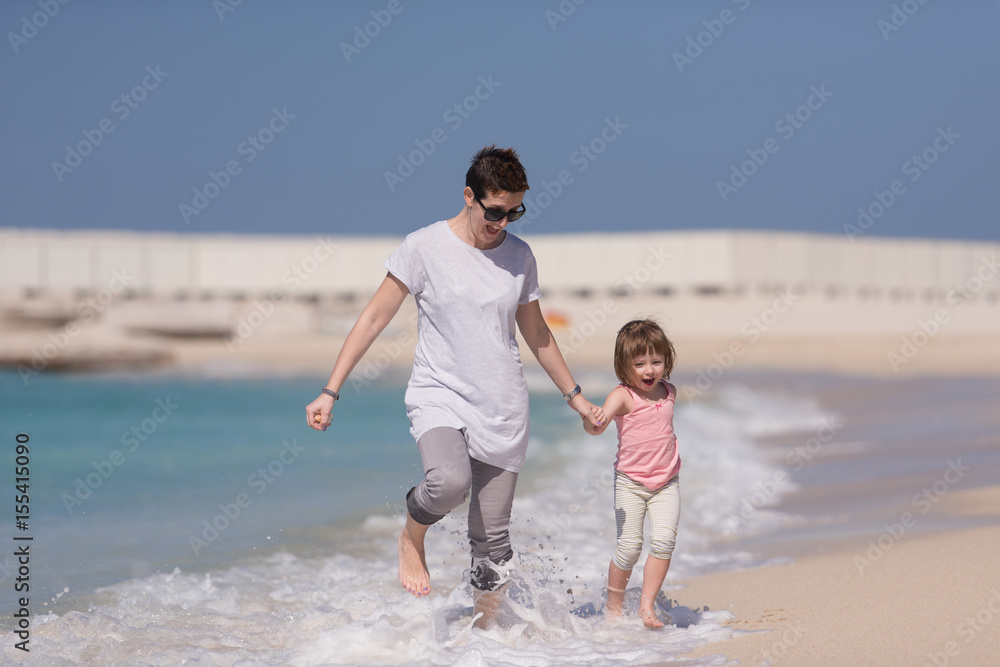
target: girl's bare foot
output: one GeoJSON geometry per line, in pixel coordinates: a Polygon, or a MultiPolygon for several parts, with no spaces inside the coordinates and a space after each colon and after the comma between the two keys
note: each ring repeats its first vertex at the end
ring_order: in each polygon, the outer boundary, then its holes
{"type": "Polygon", "coordinates": [[[631,570],[623,570],[617,566],[613,559],[609,564],[608,578],[607,583],[607,597],[606,612],[609,617],[616,619],[621,618],[627,585],[631,575],[631,570]]]}
{"type": "Polygon", "coordinates": [[[607,587],[607,594],[606,615],[615,619],[621,618],[622,614],[625,593],[625,589],[618,589],[607,587]]]}
{"type": "Polygon", "coordinates": [[[639,615],[642,620],[645,627],[651,629],[658,629],[664,627],[664,623],[660,620],[652,609],[639,609],[639,615]]]}
{"type": "Polygon", "coordinates": [[[398,540],[398,577],[405,590],[418,597],[430,594],[429,573],[426,565],[424,547],[424,537],[428,527],[417,523],[407,515],[407,523],[401,531],[398,540]]]}

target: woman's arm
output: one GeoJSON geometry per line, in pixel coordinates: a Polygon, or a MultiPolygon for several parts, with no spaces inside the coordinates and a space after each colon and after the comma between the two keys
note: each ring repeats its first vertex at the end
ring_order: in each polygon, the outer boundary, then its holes
{"type": "MultiPolygon", "coordinates": [[[[391,273],[387,273],[385,278],[349,333],[337,358],[326,388],[338,393],[350,373],[374,341],[396,314],[408,293],[407,287],[391,273]]],[[[317,430],[325,430],[329,423],[335,399],[327,394],[321,394],[318,398],[308,405],[306,409],[308,426],[317,430]],[[316,420],[317,415],[321,418],[316,420]]]]}
{"type": "MultiPolygon", "coordinates": [[[[539,302],[537,300],[519,306],[516,312],[516,320],[519,330],[532,353],[563,395],[570,392],[576,385],[571,373],[542,314],[539,302]]],[[[580,393],[570,399],[569,404],[590,425],[596,427],[597,420],[593,412],[594,405],[580,393]]]]}

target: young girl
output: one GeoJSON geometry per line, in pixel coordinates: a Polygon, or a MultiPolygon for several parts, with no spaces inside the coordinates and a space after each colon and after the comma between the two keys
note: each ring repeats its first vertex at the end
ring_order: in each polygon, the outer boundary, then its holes
{"type": "Polygon", "coordinates": [[[609,566],[607,610],[610,616],[619,617],[622,611],[625,590],[642,548],[644,519],[648,511],[650,518],[650,555],[645,562],[639,614],[646,628],[663,628],[654,610],[654,602],[667,573],[674,547],[680,511],[679,472],[681,464],[673,428],[673,409],[677,389],[667,381],[676,360],[675,349],[659,325],[649,319],[629,321],[617,334],[613,366],[621,384],[610,393],[602,408],[595,406],[593,410],[598,426],[584,422],[585,430],[599,436],[607,427],[609,415],[613,418],[618,429],[619,443],[615,466],[614,504],[617,528],[617,549],[609,566]]]}

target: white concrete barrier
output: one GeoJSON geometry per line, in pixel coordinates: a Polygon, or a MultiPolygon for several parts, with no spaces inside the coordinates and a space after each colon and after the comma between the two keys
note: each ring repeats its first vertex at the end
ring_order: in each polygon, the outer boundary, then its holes
{"type": "MultiPolygon", "coordinates": [[[[866,237],[851,240],[841,235],[740,231],[673,231],[642,233],[555,235],[525,235],[538,260],[540,284],[547,291],[601,294],[637,290],[653,293],[800,290],[874,298],[940,298],[996,265],[990,261],[1000,255],[1000,243],[866,237]]],[[[121,275],[129,278],[128,290],[157,296],[263,294],[279,290],[286,295],[352,295],[366,299],[384,278],[383,261],[399,243],[402,237],[271,236],[253,235],[187,235],[160,233],[0,229],[0,293],[17,296],[27,293],[68,294],[99,291],[121,275]]],[[[983,281],[980,295],[1000,294],[1000,278],[983,281]]]]}

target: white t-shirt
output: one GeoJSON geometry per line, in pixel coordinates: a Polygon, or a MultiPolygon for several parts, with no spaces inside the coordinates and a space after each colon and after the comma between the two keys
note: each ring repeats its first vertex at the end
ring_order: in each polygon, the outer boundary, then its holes
{"type": "Polygon", "coordinates": [[[528,244],[508,232],[499,247],[479,251],[458,238],[445,220],[410,233],[384,264],[390,273],[405,284],[418,306],[418,339],[413,370],[405,397],[412,435],[416,440],[433,427],[465,428],[471,458],[517,473],[524,463],[528,439],[528,396],[517,343],[515,315],[518,307],[540,298],[535,260],[528,244]]]}

